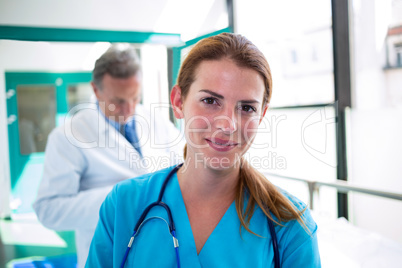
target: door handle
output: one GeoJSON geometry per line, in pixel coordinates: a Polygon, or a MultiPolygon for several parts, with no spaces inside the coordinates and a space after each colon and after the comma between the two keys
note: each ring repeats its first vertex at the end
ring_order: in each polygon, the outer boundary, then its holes
{"type": "Polygon", "coordinates": [[[14,114],[10,114],[12,115],[8,116],[7,120],[8,124],[9,125],[13,124],[17,119],[17,116],[14,114]]]}
{"type": "Polygon", "coordinates": [[[6,95],[7,99],[9,99],[14,96],[16,92],[15,91],[14,89],[10,89],[6,91],[6,95]]]}

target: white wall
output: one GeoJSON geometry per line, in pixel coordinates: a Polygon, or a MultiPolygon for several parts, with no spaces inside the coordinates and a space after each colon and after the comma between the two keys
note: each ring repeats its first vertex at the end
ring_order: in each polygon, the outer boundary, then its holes
{"type": "MultiPolygon", "coordinates": [[[[6,105],[0,105],[0,148],[2,148],[0,151],[0,217],[10,216],[9,200],[10,196],[10,191],[9,193],[10,185],[10,176],[8,148],[8,139],[6,105]]],[[[3,87],[3,90],[0,90],[0,104],[6,104],[6,93],[3,87]]],[[[4,72],[0,72],[0,85],[5,85],[4,72]]]]}
{"type": "Polygon", "coordinates": [[[389,107],[400,107],[402,103],[402,68],[398,68],[400,69],[392,69],[386,70],[385,76],[385,80],[387,81],[385,93],[387,97],[388,101],[389,107]]]}

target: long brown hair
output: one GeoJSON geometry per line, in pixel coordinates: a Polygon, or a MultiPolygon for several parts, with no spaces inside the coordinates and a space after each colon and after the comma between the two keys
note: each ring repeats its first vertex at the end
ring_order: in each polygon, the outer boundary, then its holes
{"type": "MultiPolygon", "coordinates": [[[[269,103],[272,93],[272,79],[269,64],[261,51],[245,37],[238,34],[224,33],[218,35],[203,39],[194,46],[184,60],[179,73],[177,84],[181,89],[181,94],[184,101],[189,91],[191,85],[195,79],[196,71],[201,62],[208,60],[213,60],[228,59],[232,61],[240,67],[252,69],[259,73],[263,79],[265,87],[263,103],[263,107],[269,103]]],[[[236,194],[235,201],[237,213],[242,226],[251,233],[256,234],[250,230],[248,226],[254,212],[256,203],[260,207],[264,214],[278,224],[282,222],[297,219],[307,231],[307,228],[303,220],[302,215],[303,211],[299,211],[279,190],[260,173],[249,164],[245,159],[241,159],[239,178],[236,194]],[[243,205],[246,199],[248,199],[248,203],[245,209],[243,205]],[[277,220],[272,219],[273,214],[277,220]]],[[[184,150],[184,157],[186,157],[187,145],[184,150]]]]}

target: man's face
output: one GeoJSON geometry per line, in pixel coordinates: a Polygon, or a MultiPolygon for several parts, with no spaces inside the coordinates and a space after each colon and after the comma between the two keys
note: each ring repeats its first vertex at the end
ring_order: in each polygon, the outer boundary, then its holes
{"type": "Polygon", "coordinates": [[[126,122],[134,115],[136,106],[139,102],[141,98],[141,75],[134,75],[128,78],[114,78],[108,74],[105,74],[102,81],[102,89],[99,88],[92,82],[93,89],[99,103],[100,108],[108,119],[121,123],[126,122]]]}

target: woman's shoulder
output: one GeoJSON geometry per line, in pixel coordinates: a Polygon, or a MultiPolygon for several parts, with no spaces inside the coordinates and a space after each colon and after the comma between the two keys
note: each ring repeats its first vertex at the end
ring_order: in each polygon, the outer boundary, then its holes
{"type": "MultiPolygon", "coordinates": [[[[310,212],[308,205],[295,196],[283,189],[278,187],[278,189],[289,201],[294,207],[298,211],[302,212],[301,218],[302,218],[305,225],[308,229],[311,234],[315,233],[317,229],[317,225],[314,220],[310,212]]],[[[300,228],[304,229],[296,219],[294,219],[289,222],[284,224],[284,225],[289,227],[292,226],[296,227],[297,226],[300,228]]]]}
{"type": "Polygon", "coordinates": [[[307,204],[285,190],[278,188],[278,189],[294,206],[298,211],[302,212],[301,216],[302,222],[295,219],[285,222],[281,222],[281,225],[274,227],[276,228],[278,240],[281,245],[283,250],[282,255],[282,263],[286,263],[286,266],[295,267],[320,267],[320,258],[318,249],[317,234],[317,226],[311,214],[307,204]]]}
{"type": "Polygon", "coordinates": [[[165,168],[157,171],[132,178],[121,181],[114,186],[114,190],[122,193],[127,191],[131,192],[134,190],[140,190],[142,193],[148,189],[160,189],[160,188],[170,172],[176,166],[170,166],[172,167],[165,168]]]}
{"type": "Polygon", "coordinates": [[[174,166],[157,171],[122,181],[114,185],[112,190],[107,195],[102,205],[102,211],[107,214],[112,214],[117,210],[121,211],[132,210],[134,205],[141,208],[144,204],[148,204],[152,200],[156,201],[163,183],[170,172],[174,167],[174,166]]]}
{"type": "Polygon", "coordinates": [[[298,210],[303,210],[308,208],[306,204],[298,198],[287,191],[279,187],[276,188],[280,191],[278,192],[282,193],[298,210]]]}
{"type": "Polygon", "coordinates": [[[146,174],[133,178],[127,179],[116,184],[113,187],[104,200],[101,211],[104,215],[123,214],[121,213],[135,210],[141,208],[152,201],[152,202],[157,200],[160,190],[166,177],[173,168],[172,166],[155,172],[146,174]]]}

